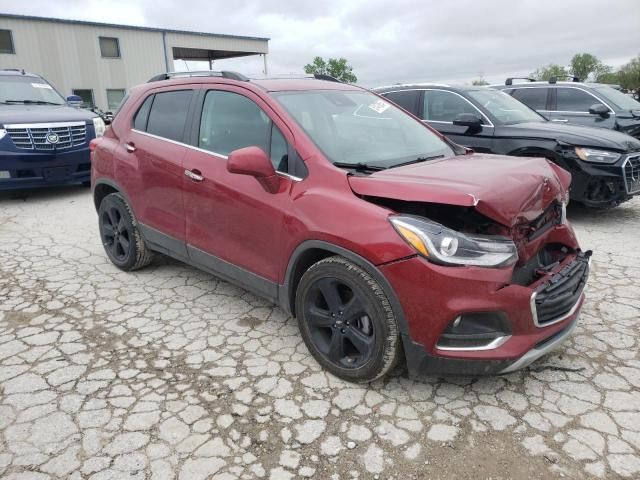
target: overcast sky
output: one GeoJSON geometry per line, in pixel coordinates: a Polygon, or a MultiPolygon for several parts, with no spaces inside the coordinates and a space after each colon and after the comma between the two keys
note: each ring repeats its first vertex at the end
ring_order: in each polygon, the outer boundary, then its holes
{"type": "MultiPolygon", "coordinates": [[[[283,0],[269,1],[247,0],[32,0],[26,1],[0,0],[0,12],[230,34],[269,37],[269,74],[302,72],[302,67],[316,56],[348,58],[361,84],[369,87],[397,82],[424,81],[464,83],[483,75],[489,82],[502,82],[506,76],[526,75],[542,65],[552,62],[566,65],[575,52],[591,52],[608,64],[618,67],[640,53],[640,0],[560,0],[553,2],[534,0],[457,0],[453,2],[420,0],[283,0]]],[[[262,59],[253,57],[216,62],[215,68],[234,69],[255,75],[262,70],[262,59]]]]}

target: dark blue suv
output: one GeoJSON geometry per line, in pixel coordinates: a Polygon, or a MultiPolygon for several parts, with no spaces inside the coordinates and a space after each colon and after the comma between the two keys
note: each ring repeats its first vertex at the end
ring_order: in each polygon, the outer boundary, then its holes
{"type": "Polygon", "coordinates": [[[105,126],[104,121],[91,111],[72,107],[48,82],[39,76],[19,70],[0,70],[0,190],[71,184],[88,184],[90,180],[90,164],[89,141],[104,132],[105,126]]]}

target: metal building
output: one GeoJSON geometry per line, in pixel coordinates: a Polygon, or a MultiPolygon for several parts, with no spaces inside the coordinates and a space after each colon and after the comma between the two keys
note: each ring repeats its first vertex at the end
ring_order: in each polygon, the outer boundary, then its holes
{"type": "Polygon", "coordinates": [[[265,74],[267,69],[268,38],[228,35],[110,24],[7,14],[0,14],[0,68],[18,68],[43,76],[65,97],[72,94],[80,95],[87,104],[92,104],[104,110],[114,110],[118,105],[130,87],[147,81],[151,77],[164,71],[173,71],[174,60],[208,61],[210,66],[215,60],[252,55],[263,55],[265,74]]]}

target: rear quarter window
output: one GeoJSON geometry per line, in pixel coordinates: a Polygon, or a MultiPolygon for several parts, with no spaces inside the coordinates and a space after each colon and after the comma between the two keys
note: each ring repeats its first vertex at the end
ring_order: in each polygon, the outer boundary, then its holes
{"type": "Polygon", "coordinates": [[[147,127],[147,123],[149,114],[153,100],[154,95],[149,95],[145,100],[134,116],[133,124],[133,128],[140,131],[146,131],[147,127]]]}

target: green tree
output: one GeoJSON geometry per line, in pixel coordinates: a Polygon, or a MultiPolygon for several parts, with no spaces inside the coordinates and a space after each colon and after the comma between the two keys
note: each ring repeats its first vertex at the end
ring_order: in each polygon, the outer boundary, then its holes
{"type": "Polygon", "coordinates": [[[320,74],[329,75],[340,81],[348,83],[353,83],[357,82],[357,77],[353,72],[353,68],[348,64],[346,59],[342,57],[338,59],[330,58],[326,61],[321,57],[318,56],[314,58],[313,62],[304,66],[305,73],[310,74],[320,74]]]}
{"type": "Polygon", "coordinates": [[[618,83],[624,88],[635,91],[640,91],[640,54],[637,57],[621,67],[617,73],[618,79],[618,83]]]}
{"type": "Polygon", "coordinates": [[[530,77],[536,80],[544,81],[548,81],[552,77],[556,76],[557,77],[567,76],[568,74],[567,69],[561,65],[553,64],[549,64],[539,68],[530,74],[530,77]]]}
{"type": "Polygon", "coordinates": [[[570,74],[577,77],[585,82],[593,73],[595,78],[603,69],[607,69],[598,58],[589,53],[579,53],[574,55],[570,62],[570,74]]]}
{"type": "Polygon", "coordinates": [[[489,83],[484,79],[482,75],[479,78],[472,81],[472,85],[475,86],[482,86],[489,85],[489,83]]]}

